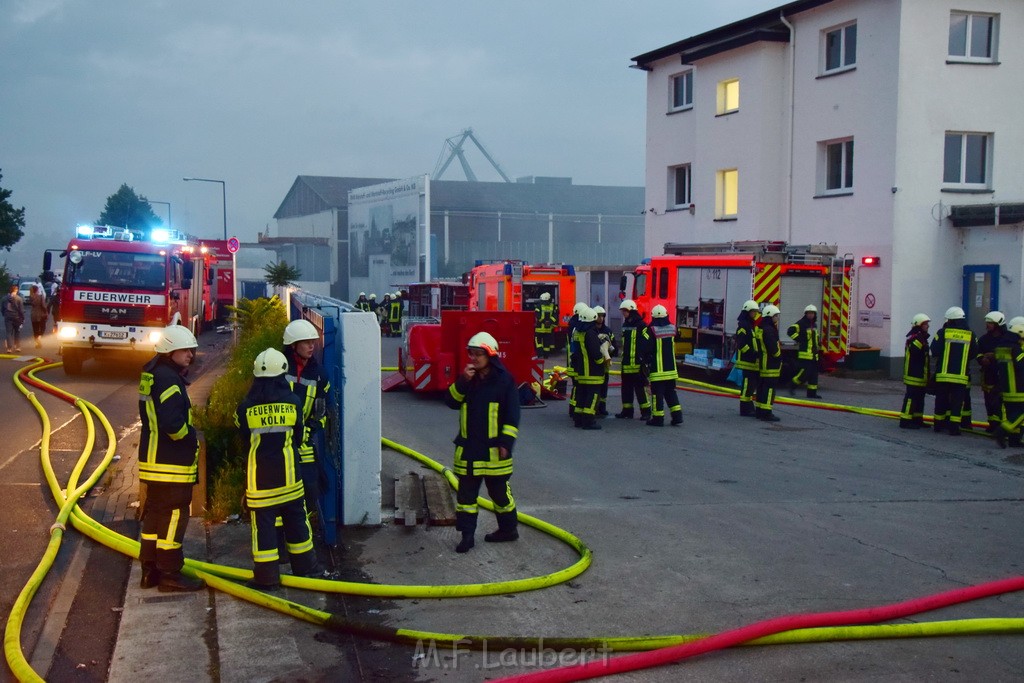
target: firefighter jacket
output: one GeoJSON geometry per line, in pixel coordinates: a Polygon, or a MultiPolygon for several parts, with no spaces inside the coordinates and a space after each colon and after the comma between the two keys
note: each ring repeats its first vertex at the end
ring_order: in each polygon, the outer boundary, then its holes
{"type": "Polygon", "coordinates": [[[496,357],[490,357],[490,370],[483,378],[478,374],[468,381],[461,373],[449,389],[445,399],[448,406],[460,411],[459,430],[454,440],[456,446],[453,469],[457,475],[480,476],[492,476],[511,475],[513,468],[512,452],[518,433],[520,410],[518,392],[513,378],[496,357]],[[506,448],[510,456],[502,460],[499,447],[506,448]]]}
{"type": "Polygon", "coordinates": [[[302,407],[301,420],[304,430],[301,441],[297,444],[301,462],[307,464],[315,462],[313,439],[326,425],[326,410],[331,387],[325,371],[313,355],[303,365],[300,376],[298,369],[298,363],[292,347],[286,347],[284,354],[288,360],[289,366],[285,376],[293,392],[299,399],[302,407]]]}
{"type": "Polygon", "coordinates": [[[741,370],[755,371],[759,369],[760,357],[756,320],[748,311],[741,311],[737,319],[737,328],[734,338],[734,342],[736,350],[736,359],[734,366],[741,370]]]}
{"type": "Polygon", "coordinates": [[[969,379],[968,362],[977,355],[977,342],[974,334],[967,326],[966,320],[949,320],[936,334],[930,345],[931,354],[936,361],[935,381],[939,382],[968,385],[969,379]]]}
{"type": "Polygon", "coordinates": [[[650,338],[649,371],[649,377],[650,381],[676,380],[678,378],[674,348],[675,328],[667,318],[653,319],[647,330],[650,338]]]}
{"type": "Polygon", "coordinates": [[[236,411],[235,421],[248,452],[245,493],[247,503],[250,508],[266,508],[304,498],[304,489],[297,449],[304,435],[302,401],[292,391],[287,381],[279,378],[255,378],[251,389],[236,411]]]}
{"type": "Polygon", "coordinates": [[[1008,352],[1006,361],[997,364],[998,385],[1001,391],[1003,403],[1024,403],[1024,341],[1019,341],[1012,346],[1008,345],[1004,347],[1008,352]]]}
{"type": "Polygon", "coordinates": [[[758,336],[759,340],[760,360],[759,372],[762,377],[769,378],[777,378],[781,375],[782,357],[778,329],[771,318],[762,318],[759,327],[760,332],[758,336]]]}
{"type": "Polygon", "coordinates": [[[542,302],[535,308],[535,331],[538,333],[549,333],[553,331],[557,325],[555,313],[555,306],[553,302],[549,301],[547,302],[542,302]]]}
{"type": "Polygon", "coordinates": [[[140,480],[154,483],[193,484],[197,481],[198,435],[192,424],[191,405],[187,392],[187,383],[182,374],[183,368],[172,362],[168,355],[157,355],[144,366],[139,383],[139,413],[142,422],[138,456],[140,480]]]}
{"type": "Polygon", "coordinates": [[[621,373],[626,374],[640,374],[642,365],[646,363],[644,350],[650,347],[650,336],[648,328],[637,311],[630,311],[624,320],[621,332],[622,337],[621,350],[621,373]]]}
{"type": "Polygon", "coordinates": [[[999,326],[995,330],[987,332],[977,339],[977,359],[981,368],[983,390],[990,391],[998,385],[998,363],[1010,361],[1019,340],[1016,336],[1009,333],[1004,326],[999,326]]]}
{"type": "Polygon", "coordinates": [[[574,314],[570,318],[567,325],[566,364],[568,367],[568,377],[575,377],[575,371],[573,367],[572,357],[577,345],[575,334],[576,329],[579,324],[579,320],[578,315],[574,314]]]}
{"type": "Polygon", "coordinates": [[[403,303],[401,299],[395,298],[390,301],[388,312],[388,322],[394,324],[400,323],[401,321],[403,309],[403,303]]]}
{"type": "Polygon", "coordinates": [[[906,336],[903,372],[903,381],[906,386],[924,387],[928,385],[930,378],[930,370],[928,350],[928,343],[929,333],[917,326],[913,326],[906,336]]]}
{"type": "Polygon", "coordinates": [[[366,312],[372,312],[372,307],[370,301],[364,297],[359,297],[355,303],[355,306],[358,310],[366,312]]]}
{"type": "MultiPolygon", "coordinates": [[[[597,332],[600,344],[608,340],[609,344],[609,355],[615,358],[618,354],[618,347],[615,335],[611,328],[606,324],[599,325],[595,322],[595,328],[597,332]]],[[[608,369],[606,366],[606,372],[608,369]]]]}
{"type": "Polygon", "coordinates": [[[572,368],[574,372],[575,382],[579,384],[592,384],[599,385],[603,383],[606,372],[605,358],[601,352],[601,344],[596,327],[596,323],[590,322],[577,322],[573,335],[573,352],[571,358],[572,368]]]}
{"type": "Polygon", "coordinates": [[[816,321],[811,320],[804,316],[788,327],[787,332],[788,336],[796,341],[798,346],[797,359],[802,360],[810,360],[817,361],[820,357],[820,350],[819,335],[816,321]]]}

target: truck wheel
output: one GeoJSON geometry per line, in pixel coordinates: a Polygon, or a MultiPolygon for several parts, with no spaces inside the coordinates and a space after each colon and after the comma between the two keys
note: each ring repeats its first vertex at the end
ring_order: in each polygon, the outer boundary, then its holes
{"type": "Polygon", "coordinates": [[[82,353],[76,349],[65,349],[62,354],[63,364],[63,368],[66,375],[77,375],[81,373],[84,359],[82,353]]]}

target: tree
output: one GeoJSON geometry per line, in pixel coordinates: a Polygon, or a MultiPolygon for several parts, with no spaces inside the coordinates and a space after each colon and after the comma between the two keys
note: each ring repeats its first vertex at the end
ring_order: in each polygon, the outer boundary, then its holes
{"type": "Polygon", "coordinates": [[[123,183],[118,191],[107,198],[104,210],[96,224],[116,226],[145,231],[162,222],[154,213],[151,206],[145,197],[136,194],[134,189],[123,183]]]}
{"type": "MultiPolygon", "coordinates": [[[[9,203],[8,199],[12,195],[12,191],[0,187],[0,248],[8,251],[24,236],[23,229],[25,225],[25,208],[16,209],[9,203]]],[[[2,172],[0,172],[0,180],[2,180],[2,172]]]]}
{"type": "Polygon", "coordinates": [[[275,264],[268,263],[263,267],[266,272],[265,280],[274,287],[281,287],[294,286],[294,280],[298,280],[301,276],[301,272],[297,267],[289,265],[286,261],[281,261],[275,264]]]}

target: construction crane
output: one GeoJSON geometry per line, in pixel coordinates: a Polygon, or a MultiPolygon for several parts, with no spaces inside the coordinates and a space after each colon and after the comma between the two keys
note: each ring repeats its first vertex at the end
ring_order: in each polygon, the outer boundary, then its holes
{"type": "Polygon", "coordinates": [[[466,128],[457,135],[446,139],[434,171],[431,176],[431,180],[439,180],[453,160],[457,158],[468,180],[474,182],[478,180],[465,157],[464,148],[467,140],[472,141],[486,159],[507,184],[513,182],[505,173],[497,162],[488,152],[474,134],[472,128],[466,128]]]}

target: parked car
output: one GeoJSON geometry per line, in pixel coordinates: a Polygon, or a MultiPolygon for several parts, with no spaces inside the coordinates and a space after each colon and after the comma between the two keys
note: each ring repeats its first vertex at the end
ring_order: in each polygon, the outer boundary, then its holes
{"type": "Polygon", "coordinates": [[[29,297],[31,293],[33,285],[40,284],[34,281],[27,281],[23,280],[19,285],[19,294],[22,298],[26,306],[30,305],[30,301],[29,297]]]}

